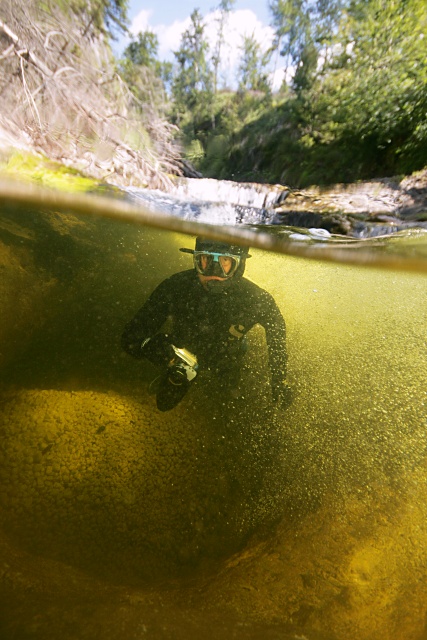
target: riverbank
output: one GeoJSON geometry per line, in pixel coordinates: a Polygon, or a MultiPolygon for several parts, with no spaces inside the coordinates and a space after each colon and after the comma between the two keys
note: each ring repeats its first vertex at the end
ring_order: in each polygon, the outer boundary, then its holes
{"type": "Polygon", "coordinates": [[[0,171],[14,177],[54,187],[82,191],[96,188],[101,184],[121,189],[135,185],[140,188],[156,190],[192,201],[196,200],[250,208],[254,222],[305,228],[321,228],[335,234],[357,237],[369,237],[389,234],[415,227],[427,228],[427,169],[408,176],[402,176],[349,184],[337,184],[322,188],[315,186],[302,190],[294,190],[285,185],[273,185],[201,178],[190,178],[154,171],[142,181],[135,180],[128,160],[105,175],[100,171],[89,171],[76,163],[51,159],[35,148],[30,138],[16,127],[2,127],[0,119],[0,171]]]}
{"type": "Polygon", "coordinates": [[[170,182],[169,174],[184,174],[180,149],[175,140],[176,127],[167,121],[158,105],[137,99],[118,71],[111,49],[108,35],[93,24],[83,26],[84,18],[65,7],[18,2],[2,5],[0,19],[0,92],[2,96],[2,112],[0,116],[0,146],[42,155],[100,181],[123,187],[130,185],[166,189],[170,182]]]}
{"type": "Polygon", "coordinates": [[[258,209],[260,222],[267,220],[272,224],[306,228],[323,228],[331,233],[356,237],[366,237],[374,235],[385,235],[414,227],[427,227],[427,168],[410,176],[387,178],[350,184],[337,184],[322,188],[316,186],[303,190],[294,190],[284,185],[272,185],[203,179],[175,178],[170,192],[183,198],[204,200],[208,202],[225,203],[237,206],[258,209]]]}

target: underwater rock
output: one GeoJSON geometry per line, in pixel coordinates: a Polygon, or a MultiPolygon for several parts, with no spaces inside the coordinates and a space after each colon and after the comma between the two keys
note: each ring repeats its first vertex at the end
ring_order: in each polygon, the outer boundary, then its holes
{"type": "Polygon", "coordinates": [[[47,273],[39,274],[35,268],[31,254],[23,246],[19,250],[15,250],[0,240],[0,295],[2,320],[0,324],[0,342],[2,346],[0,352],[0,367],[5,366],[11,359],[16,358],[27,348],[30,341],[35,332],[43,325],[46,317],[46,301],[52,294],[56,287],[56,280],[47,273]]]}
{"type": "MultiPolygon", "coordinates": [[[[250,504],[239,489],[241,481],[233,471],[236,461],[236,449],[224,449],[224,437],[210,431],[208,421],[194,412],[194,420],[182,408],[166,414],[155,411],[152,397],[136,399],[111,392],[35,390],[24,390],[4,396],[0,421],[3,443],[0,459],[1,481],[0,504],[4,529],[25,548],[104,575],[146,579],[196,566],[201,556],[205,561],[235,552],[260,519],[256,503],[250,504]]],[[[248,470],[248,482],[254,471],[248,470]]]]}

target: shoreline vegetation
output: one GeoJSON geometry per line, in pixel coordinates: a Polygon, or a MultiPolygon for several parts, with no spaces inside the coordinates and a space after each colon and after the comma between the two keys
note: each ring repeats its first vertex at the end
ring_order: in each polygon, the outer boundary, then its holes
{"type": "MultiPolygon", "coordinates": [[[[332,62],[302,87],[302,67],[291,85],[273,96],[258,64],[258,79],[246,69],[246,86],[233,93],[219,87],[219,79],[209,86],[207,50],[202,46],[206,85],[192,76],[196,60],[182,50],[191,40],[191,28],[183,36],[180,73],[157,59],[155,34],[140,34],[127,48],[121,61],[114,58],[110,44],[115,29],[126,29],[126,0],[99,0],[81,5],[75,0],[47,3],[4,0],[0,14],[0,86],[3,108],[0,117],[0,168],[8,174],[53,186],[84,190],[103,184],[122,187],[134,186],[172,192],[185,178],[206,178],[285,185],[290,192],[276,212],[284,224],[294,224],[299,214],[341,213],[355,215],[374,222],[425,221],[427,208],[427,170],[422,157],[415,158],[419,170],[387,178],[381,176],[381,143],[369,161],[374,168],[368,177],[362,175],[368,170],[355,167],[353,178],[336,184],[324,180],[332,146],[341,144],[337,139],[328,145],[324,136],[316,139],[314,117],[310,141],[304,133],[309,118],[315,116],[311,93],[321,86],[324,100],[334,76],[342,79],[332,62]],[[317,153],[318,170],[296,178],[297,171],[305,171],[317,153]],[[297,112],[307,119],[294,127],[292,147],[286,133],[295,123],[297,112]],[[301,167],[289,171],[289,162],[301,167]],[[187,69],[187,89],[182,85],[187,69]],[[277,179],[295,176],[288,182],[277,179]],[[205,109],[209,97],[211,112],[205,109]]],[[[424,128],[413,119],[424,107],[421,89],[427,80],[419,77],[396,112],[412,101],[411,124],[420,151],[424,128]]],[[[199,24],[201,41],[203,45],[203,18],[195,11],[192,16],[193,29],[199,24]]],[[[349,156],[341,150],[327,171],[333,171],[336,160],[349,165],[349,156]]],[[[402,146],[410,144],[411,133],[400,128],[402,146]]],[[[234,3],[221,1],[224,22],[234,3]]],[[[351,75],[353,62],[347,57],[340,69],[351,75]]],[[[420,42],[416,55],[411,51],[415,77],[418,57],[424,44],[420,42]]],[[[362,135],[354,151],[355,159],[367,137],[362,135]]],[[[408,44],[408,26],[404,20],[401,37],[408,44]]],[[[389,121],[391,146],[395,123],[389,121]]],[[[335,172],[338,180],[351,171],[335,172]]],[[[345,233],[345,226],[340,223],[338,232],[345,233]]],[[[306,226],[302,215],[299,226],[306,226]]]]}
{"type": "Polygon", "coordinates": [[[31,152],[48,158],[100,181],[107,181],[118,186],[149,186],[166,190],[171,182],[168,174],[182,173],[179,149],[173,141],[174,127],[150,104],[141,105],[119,75],[106,36],[101,32],[90,29],[85,34],[82,22],[52,3],[41,8],[37,2],[26,3],[19,2],[3,2],[0,17],[0,88],[3,108],[0,117],[0,145],[31,152]]]}

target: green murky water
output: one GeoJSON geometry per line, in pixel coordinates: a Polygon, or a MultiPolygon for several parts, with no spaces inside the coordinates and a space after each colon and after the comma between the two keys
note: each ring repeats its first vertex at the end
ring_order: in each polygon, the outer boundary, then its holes
{"type": "MultiPolygon", "coordinates": [[[[260,326],[250,331],[243,378],[243,396],[230,402],[202,375],[176,410],[159,413],[148,387],[157,372],[154,366],[130,358],[119,348],[122,329],[158,283],[173,273],[191,267],[191,258],[178,248],[192,245],[198,228],[179,221],[170,230],[63,210],[32,210],[7,203],[0,214],[0,294],[2,317],[0,329],[1,398],[0,437],[0,598],[5,605],[0,620],[1,638],[11,638],[272,638],[420,640],[426,636],[427,582],[426,319],[425,238],[416,234],[365,245],[327,249],[327,261],[308,258],[310,250],[322,259],[323,247],[285,247],[286,255],[252,247],[245,275],[272,294],[287,321],[290,381],[295,391],[294,403],[285,412],[271,406],[265,338],[260,326]],[[378,269],[357,265],[359,260],[396,268],[378,269]]],[[[264,243],[281,236],[278,229],[264,243]]]]}

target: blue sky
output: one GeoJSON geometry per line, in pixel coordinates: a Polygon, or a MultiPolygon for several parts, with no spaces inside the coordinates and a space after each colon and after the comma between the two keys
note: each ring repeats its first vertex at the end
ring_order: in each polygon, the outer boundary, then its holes
{"type": "MultiPolygon", "coordinates": [[[[139,32],[148,29],[155,32],[159,40],[159,59],[174,61],[173,51],[179,48],[182,33],[189,26],[191,13],[197,7],[205,20],[206,28],[205,32],[213,50],[216,38],[219,14],[217,10],[219,0],[151,0],[130,0],[129,15],[131,23],[130,30],[136,36],[139,32]]],[[[270,25],[270,15],[268,7],[268,1],[252,0],[237,0],[229,17],[225,39],[226,45],[222,53],[224,61],[223,67],[220,73],[220,84],[231,86],[235,85],[241,52],[242,41],[244,36],[255,36],[263,50],[267,50],[271,45],[273,37],[273,31],[270,25]]],[[[275,71],[275,86],[280,85],[282,77],[277,58],[271,61],[271,72],[275,71]]],[[[121,39],[114,47],[116,53],[120,53],[127,44],[126,40],[121,39]]]]}
{"type": "MultiPolygon", "coordinates": [[[[205,16],[219,6],[219,1],[211,0],[159,0],[156,2],[152,0],[131,0],[129,6],[129,16],[132,21],[142,10],[148,10],[151,14],[151,20],[153,24],[168,24],[172,23],[176,20],[183,20],[190,15],[195,8],[199,9],[201,13],[205,16]]],[[[249,9],[258,17],[260,21],[266,25],[270,23],[270,18],[267,0],[237,0],[234,6],[234,10],[240,10],[249,9]]]]}

